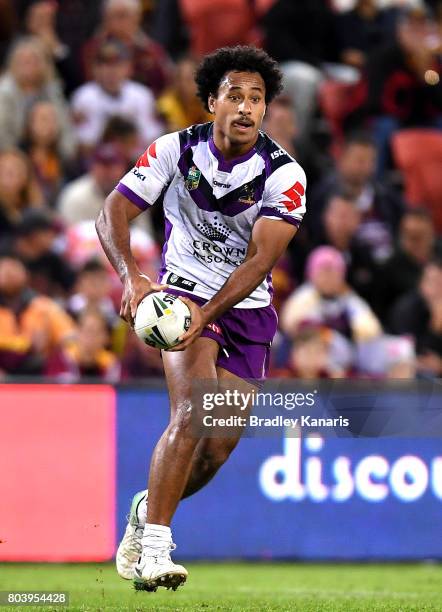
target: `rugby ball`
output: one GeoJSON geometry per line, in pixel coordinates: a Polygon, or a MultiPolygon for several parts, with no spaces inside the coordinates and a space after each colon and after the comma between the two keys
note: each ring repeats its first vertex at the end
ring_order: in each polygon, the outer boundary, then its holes
{"type": "Polygon", "coordinates": [[[135,317],[134,324],[134,330],[139,339],[150,346],[160,349],[168,349],[178,344],[180,336],[189,329],[191,322],[191,314],[187,305],[174,295],[162,291],[152,293],[142,299],[138,306],[135,317]]]}

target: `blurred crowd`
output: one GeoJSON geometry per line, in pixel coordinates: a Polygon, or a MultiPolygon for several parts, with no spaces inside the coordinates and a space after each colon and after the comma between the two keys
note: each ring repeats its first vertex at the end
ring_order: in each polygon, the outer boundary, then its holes
{"type": "MultiPolygon", "coordinates": [[[[442,373],[442,97],[442,0],[138,0],[0,0],[0,261],[0,380],[10,376],[45,377],[66,382],[92,378],[109,382],[163,376],[160,353],[141,344],[118,315],[121,286],[101,251],[93,223],[107,195],[146,147],[159,135],[211,119],[196,97],[193,74],[199,58],[216,48],[237,43],[261,45],[279,62],[284,75],[284,93],[268,108],[263,129],[302,164],[308,177],[308,212],[300,231],[274,272],[275,302],[281,325],[273,346],[272,376],[312,378],[391,378],[440,377],[442,373]]],[[[155,277],[163,241],[162,211],[158,207],[138,217],[131,230],[131,245],[142,270],[155,277]]]]}

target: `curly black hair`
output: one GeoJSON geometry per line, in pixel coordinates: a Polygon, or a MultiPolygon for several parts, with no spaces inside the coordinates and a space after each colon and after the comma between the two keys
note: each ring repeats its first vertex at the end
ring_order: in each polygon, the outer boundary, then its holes
{"type": "Polygon", "coordinates": [[[198,95],[208,111],[208,99],[210,95],[216,96],[219,86],[225,74],[232,71],[239,72],[258,72],[265,82],[265,100],[268,105],[282,90],[282,74],[276,61],[271,58],[264,50],[251,46],[239,46],[225,47],[218,49],[204,58],[196,71],[195,78],[198,90],[198,95]]]}

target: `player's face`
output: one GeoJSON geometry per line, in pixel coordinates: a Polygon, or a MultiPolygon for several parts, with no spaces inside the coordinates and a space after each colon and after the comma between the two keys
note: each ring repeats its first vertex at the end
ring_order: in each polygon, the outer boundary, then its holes
{"type": "Polygon", "coordinates": [[[265,112],[265,84],[260,74],[252,72],[231,72],[226,74],[219,87],[217,96],[209,96],[209,110],[215,114],[215,129],[234,146],[253,146],[257,138],[265,112]]]}

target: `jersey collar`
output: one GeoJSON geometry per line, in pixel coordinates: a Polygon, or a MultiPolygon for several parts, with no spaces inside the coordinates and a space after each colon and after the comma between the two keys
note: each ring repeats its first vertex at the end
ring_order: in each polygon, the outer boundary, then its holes
{"type": "Polygon", "coordinates": [[[218,171],[230,173],[236,165],[244,162],[249,160],[256,152],[256,145],[249,151],[243,155],[239,157],[235,158],[231,160],[226,160],[220,150],[216,146],[213,140],[213,134],[209,138],[209,147],[211,152],[218,161],[218,171]]]}

